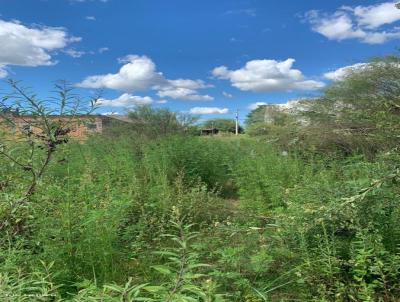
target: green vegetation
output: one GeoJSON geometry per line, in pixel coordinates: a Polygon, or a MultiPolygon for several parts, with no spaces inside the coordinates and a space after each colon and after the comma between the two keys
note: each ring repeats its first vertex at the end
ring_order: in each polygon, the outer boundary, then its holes
{"type": "MultiPolygon", "coordinates": [[[[211,129],[211,128],[215,128],[224,133],[235,133],[236,129],[236,124],[235,120],[231,119],[227,119],[218,118],[214,119],[210,119],[203,123],[203,127],[211,129]]],[[[241,133],[243,132],[243,127],[239,126],[238,130],[240,134],[241,133]]]]}
{"type": "MultiPolygon", "coordinates": [[[[146,107],[138,110],[130,116],[135,123],[113,129],[101,135],[93,135],[84,144],[64,139],[65,124],[46,125],[46,102],[39,102],[34,95],[27,93],[5,97],[3,107],[16,97],[33,105],[25,110],[37,115],[37,121],[45,125],[43,133],[23,132],[20,140],[7,140],[7,132],[2,135],[0,152],[0,301],[249,301],[398,301],[400,297],[400,169],[400,155],[398,151],[400,75],[396,58],[390,57],[374,61],[361,72],[355,71],[326,89],[318,99],[303,100],[290,110],[271,109],[266,119],[264,106],[250,113],[247,135],[202,137],[192,135],[193,120],[170,112],[146,107]]],[[[59,87],[61,103],[77,109],[77,101],[64,85],[59,87]]],[[[3,110],[3,117],[11,111],[3,110]]]]}

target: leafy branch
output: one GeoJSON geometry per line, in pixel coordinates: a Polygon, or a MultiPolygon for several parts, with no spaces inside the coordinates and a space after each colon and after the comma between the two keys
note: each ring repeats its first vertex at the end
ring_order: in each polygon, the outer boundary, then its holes
{"type": "Polygon", "coordinates": [[[12,90],[0,99],[0,128],[4,133],[0,142],[0,157],[4,158],[9,162],[18,166],[26,174],[30,175],[29,183],[21,198],[13,203],[9,210],[8,219],[4,219],[0,224],[0,231],[9,223],[11,213],[15,212],[16,208],[25,203],[35,194],[38,184],[45,174],[53,159],[55,153],[60,146],[68,143],[70,134],[73,124],[79,122],[78,116],[90,114],[96,109],[96,104],[101,96],[96,96],[90,100],[89,106],[83,105],[80,99],[72,93],[72,87],[63,81],[55,84],[56,96],[46,100],[39,99],[36,94],[32,93],[29,88],[24,87],[18,82],[9,79],[8,83],[12,90]],[[69,118],[51,118],[56,112],[58,117],[67,116],[69,118]],[[22,152],[13,152],[22,150],[24,155],[16,156],[22,152]]]}

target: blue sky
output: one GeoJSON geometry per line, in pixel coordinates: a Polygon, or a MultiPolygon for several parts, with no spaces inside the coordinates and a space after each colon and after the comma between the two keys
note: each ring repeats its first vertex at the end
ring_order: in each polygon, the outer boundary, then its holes
{"type": "Polygon", "coordinates": [[[314,95],[325,85],[343,75],[345,67],[364,62],[371,56],[395,53],[400,40],[400,10],[396,10],[393,1],[285,0],[200,0],[130,0],[22,0],[8,1],[0,0],[0,77],[21,80],[46,97],[54,81],[62,79],[74,84],[82,95],[90,95],[97,89],[103,89],[102,107],[97,112],[122,112],[140,103],[200,114],[202,118],[219,117],[232,117],[238,108],[243,118],[254,103],[285,103],[289,100],[314,95]]]}

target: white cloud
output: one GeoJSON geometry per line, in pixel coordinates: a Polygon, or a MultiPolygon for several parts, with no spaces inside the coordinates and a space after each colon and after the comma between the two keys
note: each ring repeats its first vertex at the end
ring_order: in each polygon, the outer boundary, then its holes
{"type": "Polygon", "coordinates": [[[92,55],[101,54],[107,51],[109,51],[109,48],[105,47],[101,47],[103,48],[100,48],[96,51],[90,50],[92,51],[81,51],[71,48],[63,50],[61,51],[64,53],[73,58],[79,58],[85,55],[92,55]]]}
{"type": "Polygon", "coordinates": [[[108,47],[102,47],[98,49],[98,53],[100,53],[101,54],[110,50],[108,47]]]}
{"type": "Polygon", "coordinates": [[[63,52],[69,56],[71,56],[73,58],[79,58],[86,54],[85,53],[84,51],[78,51],[74,49],[67,49],[63,51],[63,52]]]}
{"type": "Polygon", "coordinates": [[[122,107],[126,108],[144,105],[148,105],[154,102],[152,98],[147,96],[143,97],[139,96],[135,96],[127,93],[125,93],[118,97],[119,98],[109,100],[107,99],[101,99],[97,102],[99,106],[114,107],[122,107]]]}
{"type": "Polygon", "coordinates": [[[356,38],[365,38],[366,34],[363,30],[355,27],[352,20],[348,14],[343,11],[339,11],[331,15],[322,15],[316,11],[312,11],[307,14],[308,21],[313,25],[312,29],[317,32],[332,40],[340,40],[356,38]]]}
{"type": "Polygon", "coordinates": [[[252,17],[256,17],[256,10],[252,8],[245,8],[247,9],[243,9],[229,10],[224,13],[224,15],[246,15],[252,17]]]}
{"type": "Polygon", "coordinates": [[[124,91],[133,91],[156,90],[159,97],[169,97],[175,99],[195,101],[204,101],[213,100],[212,96],[198,94],[196,90],[211,87],[201,80],[181,79],[172,80],[166,79],[162,73],[157,71],[155,63],[151,59],[146,56],[129,55],[119,61],[124,64],[120,69],[118,73],[101,75],[89,76],[77,85],[84,88],[106,88],[124,91]]]}
{"type": "Polygon", "coordinates": [[[159,104],[165,104],[169,102],[166,100],[159,100],[155,102],[159,104]]]}
{"type": "Polygon", "coordinates": [[[180,79],[175,80],[168,80],[155,88],[160,91],[156,94],[161,97],[169,97],[173,99],[176,99],[192,101],[210,101],[214,99],[214,98],[208,95],[199,95],[197,92],[198,89],[202,89],[207,88],[212,86],[204,83],[204,81],[200,80],[180,79]]]}
{"type": "Polygon", "coordinates": [[[359,63],[352,65],[343,67],[330,72],[325,73],[324,76],[327,79],[334,81],[342,80],[344,78],[351,72],[365,68],[365,67],[369,65],[366,63],[359,63]]]}
{"type": "Polygon", "coordinates": [[[225,114],[229,112],[229,109],[227,108],[209,107],[193,107],[195,108],[191,108],[189,112],[192,114],[225,114]]]}
{"type": "Polygon", "coordinates": [[[120,69],[118,73],[114,74],[110,74],[90,76],[77,85],[86,88],[107,88],[125,91],[131,91],[146,90],[156,85],[160,85],[165,82],[165,80],[162,73],[156,72],[156,67],[152,60],[145,56],[130,55],[121,60],[121,62],[127,62],[120,69]]]}
{"type": "Polygon", "coordinates": [[[399,20],[400,20],[400,10],[396,8],[394,2],[386,2],[378,4],[369,6],[358,6],[354,8],[349,8],[349,10],[353,12],[357,19],[359,25],[364,26],[367,28],[377,28],[385,24],[390,24],[399,20]]]}
{"type": "Polygon", "coordinates": [[[394,31],[390,32],[385,31],[379,32],[372,32],[367,34],[364,40],[365,43],[372,44],[382,44],[389,40],[400,38],[400,30],[396,28],[394,31]]]}
{"type": "Polygon", "coordinates": [[[261,106],[268,105],[268,103],[264,102],[256,102],[251,104],[247,107],[249,108],[247,109],[254,110],[261,106]]]}
{"type": "Polygon", "coordinates": [[[96,21],[96,17],[94,16],[86,16],[85,19],[91,21],[96,21]]]}
{"type": "MultiPolygon", "coordinates": [[[[9,21],[0,20],[0,66],[4,67],[8,65],[27,66],[36,67],[34,66],[52,65],[56,64],[52,57],[52,52],[58,50],[65,48],[70,43],[80,41],[80,38],[70,36],[64,28],[40,26],[28,27],[17,21],[9,21]]],[[[2,72],[4,75],[4,68],[2,72]]]]}
{"type": "Polygon", "coordinates": [[[211,73],[217,78],[230,80],[232,86],[244,91],[266,92],[277,91],[308,90],[313,90],[321,88],[325,85],[323,82],[308,80],[304,77],[301,71],[296,69],[292,69],[295,60],[290,58],[284,61],[268,60],[254,60],[247,62],[245,66],[236,70],[230,70],[224,66],[216,67],[211,73]]]}
{"type": "Polygon", "coordinates": [[[358,6],[354,7],[344,6],[340,8],[335,12],[331,14],[323,13],[315,10],[309,11],[306,15],[306,19],[312,26],[312,30],[319,33],[331,40],[335,40],[339,41],[349,39],[357,39],[364,43],[373,44],[381,44],[392,39],[400,38],[400,30],[397,26],[385,30],[379,29],[382,25],[391,24],[400,20],[400,10],[396,8],[394,2],[386,2],[380,4],[368,6],[358,6]]]}
{"type": "Polygon", "coordinates": [[[233,96],[233,95],[224,91],[222,92],[223,96],[224,96],[228,98],[232,98],[233,96]]]}
{"type": "Polygon", "coordinates": [[[196,90],[185,88],[173,86],[169,88],[167,87],[160,90],[157,94],[160,97],[169,97],[173,99],[187,100],[190,101],[210,101],[214,99],[214,98],[208,95],[200,95],[196,93],[196,90]]]}
{"type": "Polygon", "coordinates": [[[176,79],[178,80],[168,80],[168,83],[173,87],[178,87],[190,89],[199,89],[213,87],[212,85],[205,84],[204,81],[200,80],[180,79],[176,79]]]}

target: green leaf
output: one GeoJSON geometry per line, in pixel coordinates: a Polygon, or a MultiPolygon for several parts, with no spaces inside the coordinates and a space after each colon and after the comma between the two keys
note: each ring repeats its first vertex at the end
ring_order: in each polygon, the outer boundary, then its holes
{"type": "Polygon", "coordinates": [[[172,274],[171,270],[167,267],[163,265],[156,265],[154,266],[151,267],[162,274],[167,275],[168,275],[172,274]]]}
{"type": "Polygon", "coordinates": [[[165,287],[161,286],[148,286],[144,287],[145,290],[152,293],[165,292],[167,289],[165,287]]]}

